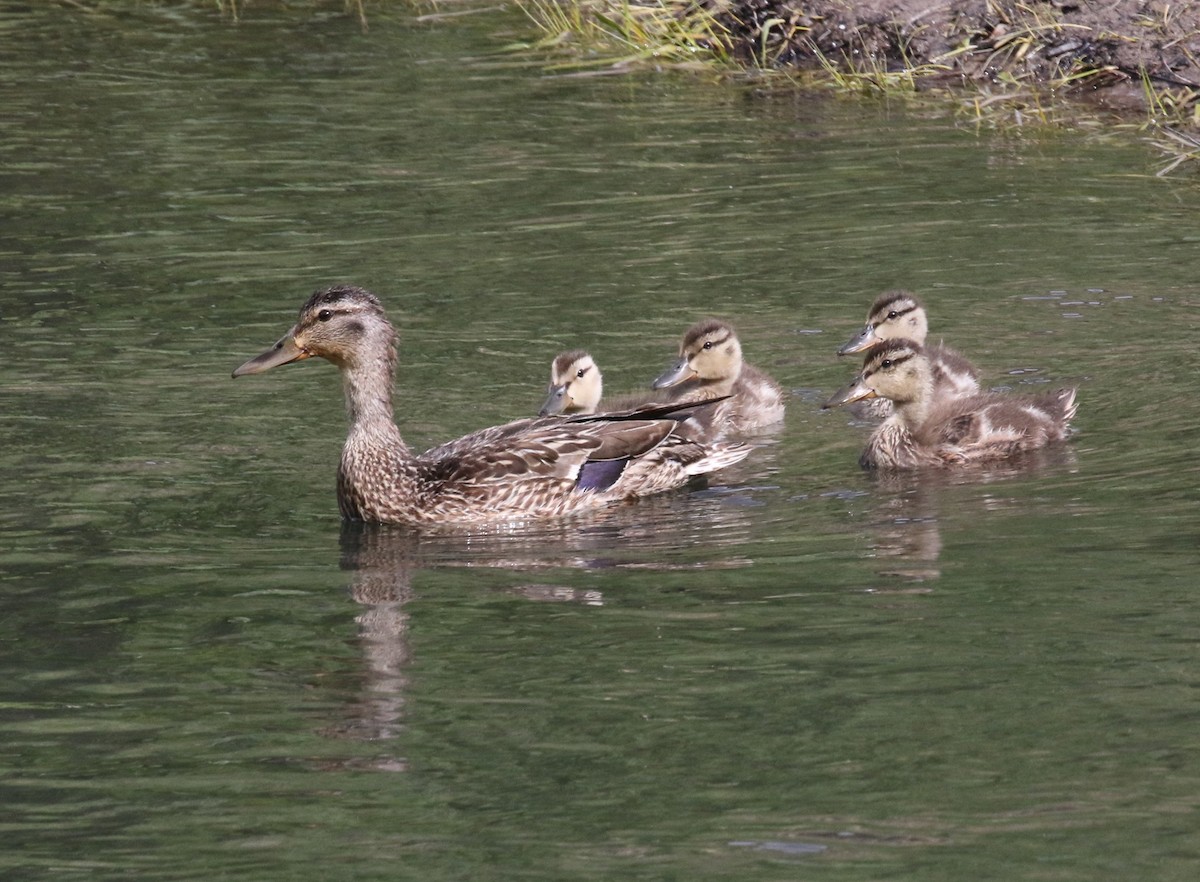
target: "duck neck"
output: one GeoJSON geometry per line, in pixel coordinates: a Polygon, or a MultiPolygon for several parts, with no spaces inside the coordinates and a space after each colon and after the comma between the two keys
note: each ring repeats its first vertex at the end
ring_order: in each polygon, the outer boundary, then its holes
{"type": "Polygon", "coordinates": [[[933,378],[930,370],[923,366],[918,368],[914,383],[908,395],[903,399],[894,399],[895,415],[899,422],[910,432],[916,432],[928,419],[933,403],[933,378]]]}
{"type": "Polygon", "coordinates": [[[711,379],[702,381],[703,387],[710,397],[718,397],[727,396],[732,394],[738,377],[737,375],[730,377],[724,377],[711,379]]]}
{"type": "Polygon", "coordinates": [[[740,371],[740,366],[738,372],[732,376],[707,377],[697,376],[678,384],[676,398],[687,398],[694,397],[707,399],[728,396],[733,393],[740,371]]]}
{"type": "Polygon", "coordinates": [[[395,422],[392,401],[395,359],[394,347],[390,344],[379,352],[366,354],[362,359],[342,364],[341,368],[347,411],[350,423],[350,441],[386,449],[390,455],[412,456],[401,436],[395,422]]]}

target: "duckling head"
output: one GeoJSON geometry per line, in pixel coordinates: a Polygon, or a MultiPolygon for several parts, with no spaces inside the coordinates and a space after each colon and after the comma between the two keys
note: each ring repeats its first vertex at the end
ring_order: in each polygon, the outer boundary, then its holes
{"type": "Polygon", "coordinates": [[[560,353],[553,361],[551,367],[551,378],[547,398],[538,415],[566,413],[571,414],[588,414],[595,413],[602,397],[602,375],[591,355],[582,349],[560,353]]]}
{"type": "Polygon", "coordinates": [[[925,309],[915,295],[905,290],[890,290],[881,294],[871,306],[865,327],[837,350],[838,356],[860,352],[884,340],[904,338],[923,344],[928,334],[928,324],[925,309]]]}
{"type": "Polygon", "coordinates": [[[848,385],[834,393],[822,407],[829,408],[879,397],[891,399],[898,407],[926,400],[931,383],[929,362],[921,346],[913,340],[899,338],[875,344],[866,354],[861,372],[848,385]]]}
{"type": "Polygon", "coordinates": [[[740,375],[743,364],[742,350],[736,332],[728,323],[709,318],[696,324],[686,332],[681,343],[678,360],[652,383],[652,388],[659,389],[670,387],[689,380],[697,380],[707,386],[717,387],[727,392],[740,375]]]}
{"type": "Polygon", "coordinates": [[[273,347],[240,365],[233,373],[234,377],[260,373],[281,365],[313,357],[321,357],[344,369],[354,369],[372,360],[382,360],[389,370],[394,365],[396,334],[376,296],[365,289],[347,285],[338,285],[314,293],[300,310],[297,322],[273,347]]]}

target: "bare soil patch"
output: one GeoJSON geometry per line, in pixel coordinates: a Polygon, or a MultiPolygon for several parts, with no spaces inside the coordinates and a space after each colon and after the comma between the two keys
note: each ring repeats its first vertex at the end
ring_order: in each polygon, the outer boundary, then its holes
{"type": "Polygon", "coordinates": [[[1022,0],[701,0],[730,34],[733,54],[745,63],[798,68],[835,67],[855,73],[918,69],[918,84],[951,78],[978,83],[1019,83],[1103,94],[1114,102],[1147,102],[1149,90],[1170,92],[1172,107],[1195,109],[1200,87],[1200,0],[1022,0]]]}

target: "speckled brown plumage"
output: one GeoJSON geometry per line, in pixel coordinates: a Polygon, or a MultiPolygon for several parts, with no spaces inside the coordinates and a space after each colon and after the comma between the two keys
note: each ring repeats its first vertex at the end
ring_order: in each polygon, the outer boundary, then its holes
{"type": "Polygon", "coordinates": [[[338,501],[343,517],[355,520],[410,524],[462,523],[562,516],[681,486],[690,479],[740,461],[749,451],[739,444],[701,444],[680,436],[675,428],[687,409],[673,408],[589,417],[527,419],[483,429],[415,456],[405,444],[393,419],[392,399],[396,335],[378,299],[366,290],[350,286],[338,286],[315,293],[301,309],[296,325],[273,348],[237,368],[234,377],[259,372],[293,361],[319,355],[337,365],[342,374],[350,427],[338,471],[338,501]]]}
{"type": "Polygon", "coordinates": [[[927,352],[912,340],[896,339],[877,344],[867,352],[861,372],[849,386],[832,395],[826,406],[836,406],[878,396],[893,401],[895,412],[873,432],[859,461],[864,468],[903,469],[927,466],[941,466],[1000,459],[1066,439],[1076,408],[1074,388],[1033,395],[1002,395],[990,392],[956,398],[935,396],[933,369],[927,352]]]}

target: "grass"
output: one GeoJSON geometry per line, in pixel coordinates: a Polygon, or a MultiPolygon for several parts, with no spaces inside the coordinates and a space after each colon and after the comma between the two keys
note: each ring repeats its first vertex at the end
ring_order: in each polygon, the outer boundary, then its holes
{"type": "MultiPolygon", "coordinates": [[[[516,0],[543,37],[530,46],[554,54],[553,67],[710,66],[730,74],[743,72],[822,83],[844,94],[875,96],[916,95],[955,102],[978,124],[998,127],[1081,123],[1094,126],[1115,113],[1061,98],[1131,81],[1128,73],[1104,61],[1104,46],[1114,43],[1156,45],[1183,52],[1200,33],[1195,17],[1170,2],[1151,3],[1119,34],[1099,33],[1083,25],[1064,21],[1061,9],[1050,4],[1007,0],[987,0],[987,29],[968,32],[951,52],[922,61],[910,49],[925,25],[890,30],[878,24],[845,30],[839,36],[810,4],[785,6],[781,3],[746,3],[739,0],[665,0],[637,5],[626,0],[516,0]]],[[[1200,148],[1191,132],[1200,132],[1200,87],[1151,80],[1143,74],[1144,128],[1154,129],[1160,136],[1152,141],[1167,156],[1162,174],[1200,164],[1200,148]]],[[[1107,122],[1130,126],[1128,117],[1107,122]]]]}
{"type": "Polygon", "coordinates": [[[916,92],[920,83],[925,80],[945,76],[951,69],[942,58],[925,64],[913,64],[901,46],[902,63],[897,66],[889,66],[879,57],[865,57],[857,61],[848,60],[840,65],[832,60],[814,43],[809,41],[808,48],[818,62],[822,71],[832,85],[847,93],[891,95],[900,92],[916,92]]]}
{"type": "Polygon", "coordinates": [[[561,3],[550,0],[517,0],[517,5],[544,36],[536,42],[515,47],[549,51],[556,55],[556,67],[603,67],[624,68],[640,65],[690,67],[697,64],[722,65],[728,63],[728,33],[709,11],[689,0],[661,0],[649,3],[597,0],[561,3]]]}
{"type": "Polygon", "coordinates": [[[1147,76],[1143,76],[1143,91],[1150,118],[1145,126],[1158,136],[1149,140],[1163,155],[1163,167],[1157,172],[1157,176],[1164,176],[1187,164],[1200,169],[1200,137],[1192,132],[1200,132],[1200,89],[1190,88],[1170,89],[1154,87],[1147,76]]]}
{"type": "MultiPolygon", "coordinates": [[[[251,0],[213,0],[220,13],[237,22],[240,18],[241,12],[251,0]]],[[[344,8],[348,14],[355,14],[361,26],[365,29],[367,25],[367,19],[362,0],[343,0],[344,8]]]]}

